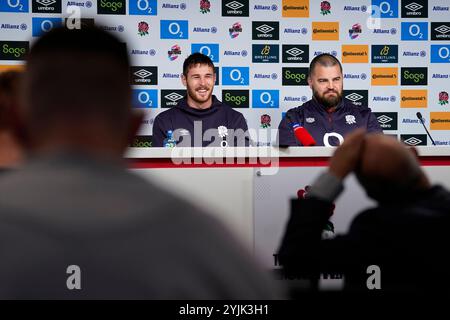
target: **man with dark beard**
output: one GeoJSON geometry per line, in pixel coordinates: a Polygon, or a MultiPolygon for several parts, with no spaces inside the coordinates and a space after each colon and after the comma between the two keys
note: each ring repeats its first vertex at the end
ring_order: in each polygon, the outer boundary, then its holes
{"type": "Polygon", "coordinates": [[[157,116],[154,121],[152,147],[172,147],[176,145],[180,147],[233,146],[249,146],[246,122],[242,114],[220,101],[212,94],[216,76],[213,63],[209,57],[200,53],[194,53],[185,60],[183,67],[182,82],[187,90],[187,95],[175,106],[157,116]]]}
{"type": "Polygon", "coordinates": [[[317,56],[311,61],[308,78],[308,83],[313,93],[313,98],[300,106],[289,110],[279,126],[279,146],[302,146],[302,144],[294,135],[293,127],[300,126],[305,128],[315,141],[316,146],[339,146],[343,141],[345,135],[357,128],[361,127],[367,130],[367,132],[382,132],[376,118],[367,106],[356,106],[342,98],[343,88],[343,78],[342,67],[338,59],[331,55],[327,54],[322,54],[317,56]]]}

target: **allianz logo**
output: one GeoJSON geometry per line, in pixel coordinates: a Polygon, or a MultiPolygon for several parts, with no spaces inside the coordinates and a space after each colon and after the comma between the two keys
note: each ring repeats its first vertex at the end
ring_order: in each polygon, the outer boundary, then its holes
{"type": "Polygon", "coordinates": [[[365,73],[357,74],[345,73],[344,75],[344,79],[359,79],[363,80],[367,79],[367,75],[365,73]]]}
{"type": "Polygon", "coordinates": [[[372,99],[372,101],[377,102],[396,102],[397,99],[396,96],[374,96],[372,99]]]}

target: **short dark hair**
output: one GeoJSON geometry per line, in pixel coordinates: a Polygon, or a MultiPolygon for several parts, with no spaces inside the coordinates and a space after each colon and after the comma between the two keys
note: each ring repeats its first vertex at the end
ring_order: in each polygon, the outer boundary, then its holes
{"type": "Polygon", "coordinates": [[[323,53],[323,54],[318,55],[311,61],[309,69],[308,77],[312,77],[311,76],[315,69],[317,64],[321,65],[322,66],[329,67],[337,65],[339,65],[339,67],[342,74],[342,70],[343,72],[342,66],[340,62],[337,58],[332,55],[327,53],[323,53]]]}
{"type": "Polygon", "coordinates": [[[213,69],[215,73],[214,65],[211,59],[207,56],[201,53],[197,52],[192,54],[186,58],[183,64],[183,75],[186,76],[190,68],[198,64],[203,65],[207,65],[213,68],[213,69]]]}
{"type": "Polygon", "coordinates": [[[32,132],[39,132],[57,122],[66,121],[79,122],[81,127],[84,119],[95,117],[107,125],[116,127],[118,130],[127,125],[131,112],[131,88],[129,82],[129,60],[125,44],[113,35],[93,26],[77,29],[55,28],[39,38],[31,49],[27,59],[27,65],[24,80],[24,90],[26,114],[28,119],[27,124],[32,132]]]}

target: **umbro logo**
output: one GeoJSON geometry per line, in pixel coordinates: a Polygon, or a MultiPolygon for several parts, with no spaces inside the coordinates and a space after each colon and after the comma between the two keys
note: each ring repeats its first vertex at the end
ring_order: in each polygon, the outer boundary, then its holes
{"type": "Polygon", "coordinates": [[[164,96],[167,99],[173,102],[175,102],[183,98],[183,95],[179,94],[175,92],[171,92],[171,93],[164,96]]]}
{"type": "Polygon", "coordinates": [[[274,30],[275,29],[265,24],[263,25],[262,25],[256,28],[256,30],[257,30],[265,34],[274,30]]]}
{"type": "Polygon", "coordinates": [[[139,70],[135,72],[134,71],[134,75],[135,75],[140,78],[143,79],[144,79],[152,75],[152,73],[144,69],[141,69],[139,70]]]}
{"type": "Polygon", "coordinates": [[[304,51],[295,47],[293,48],[292,48],[286,51],[286,53],[287,53],[292,56],[295,57],[296,57],[304,53],[304,51]]]}
{"type": "Polygon", "coordinates": [[[407,8],[409,10],[414,12],[421,9],[422,7],[423,9],[423,6],[417,3],[413,2],[414,3],[411,3],[405,6],[405,8],[407,8]]]}
{"type": "Polygon", "coordinates": [[[382,116],[377,117],[378,122],[384,125],[392,121],[393,119],[385,115],[380,115],[382,116]]]}
{"type": "Polygon", "coordinates": [[[353,92],[353,93],[347,95],[344,97],[353,102],[354,102],[358,101],[364,98],[365,97],[361,95],[353,92]]]}
{"type": "Polygon", "coordinates": [[[48,6],[52,5],[56,3],[56,0],[36,0],[36,2],[42,5],[47,7],[48,6]]]}
{"type": "Polygon", "coordinates": [[[237,1],[232,1],[232,2],[225,4],[225,6],[233,10],[237,10],[243,7],[244,5],[241,3],[237,1]]]}

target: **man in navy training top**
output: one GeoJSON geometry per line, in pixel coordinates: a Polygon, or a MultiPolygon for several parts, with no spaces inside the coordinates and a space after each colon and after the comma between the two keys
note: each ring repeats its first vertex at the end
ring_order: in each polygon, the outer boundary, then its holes
{"type": "Polygon", "coordinates": [[[210,58],[202,53],[192,53],[184,62],[183,66],[182,83],[187,89],[187,95],[174,107],[159,114],[154,120],[152,147],[176,146],[182,147],[231,146],[249,146],[249,141],[247,133],[248,128],[243,115],[217,99],[212,93],[216,78],[214,66],[210,58]]]}
{"type": "Polygon", "coordinates": [[[294,124],[298,124],[306,129],[315,141],[317,146],[339,146],[343,141],[345,136],[350,132],[360,127],[364,128],[368,132],[382,132],[376,117],[372,114],[370,109],[366,106],[357,106],[343,99],[343,75],[341,63],[333,56],[329,54],[322,54],[315,57],[310,64],[308,79],[308,83],[313,93],[313,98],[300,106],[289,110],[284,118],[280,123],[278,136],[280,146],[302,146],[301,142],[296,139],[292,127],[294,124]]]}

